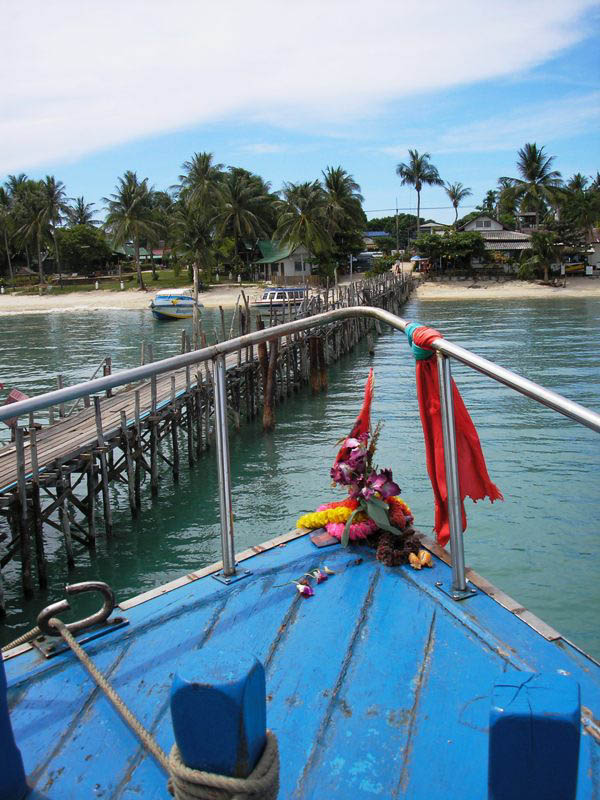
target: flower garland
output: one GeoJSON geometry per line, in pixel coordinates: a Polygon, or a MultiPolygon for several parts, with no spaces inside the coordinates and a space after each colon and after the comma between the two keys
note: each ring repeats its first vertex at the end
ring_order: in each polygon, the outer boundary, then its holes
{"type": "Polygon", "coordinates": [[[401,487],[394,481],[391,469],[379,469],[373,466],[373,459],[381,429],[379,423],[372,433],[370,426],[370,411],[374,386],[373,370],[371,369],[367,380],[363,405],[349,436],[343,439],[330,473],[334,485],[346,487],[348,494],[345,499],[320,505],[315,511],[302,515],[297,521],[297,527],[312,530],[324,527],[330,536],[337,538],[345,546],[351,541],[366,541],[377,549],[376,557],[389,566],[407,562],[415,569],[433,565],[431,555],[422,548],[412,528],[414,518],[410,508],[399,496],[401,487]]]}

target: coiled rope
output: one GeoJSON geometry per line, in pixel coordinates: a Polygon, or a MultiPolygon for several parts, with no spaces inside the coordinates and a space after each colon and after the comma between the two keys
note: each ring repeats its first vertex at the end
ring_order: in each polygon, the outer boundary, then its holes
{"type": "MultiPolygon", "coordinates": [[[[262,756],[251,774],[246,778],[235,778],[191,769],[183,764],[176,743],[168,756],[145,727],[139,722],[104,676],[77,642],[65,624],[53,616],[49,621],[49,626],[55,628],[111,702],[116,710],[162,767],[169,776],[168,788],[176,800],[276,800],[279,788],[279,757],[277,740],[273,732],[267,730],[267,741],[262,756]]],[[[34,637],[40,630],[34,629],[8,645],[3,650],[14,647],[34,637]]]]}

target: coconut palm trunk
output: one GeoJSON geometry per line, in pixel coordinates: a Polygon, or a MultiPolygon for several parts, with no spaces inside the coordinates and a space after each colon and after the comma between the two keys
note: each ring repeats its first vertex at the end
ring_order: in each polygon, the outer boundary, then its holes
{"type": "Polygon", "coordinates": [[[14,285],[14,275],[12,266],[12,262],[10,254],[10,250],[9,246],[7,232],[5,228],[4,235],[5,247],[7,258],[9,273],[9,277],[11,285],[14,285]]]}
{"type": "Polygon", "coordinates": [[[60,261],[58,244],[56,236],[56,229],[53,224],[52,231],[52,236],[54,243],[55,254],[56,262],[57,267],[59,276],[59,284],[60,288],[63,288],[62,274],[60,261]]]}
{"type": "Polygon", "coordinates": [[[44,279],[43,264],[41,253],[41,233],[38,232],[36,238],[37,248],[38,262],[38,266],[40,285],[44,283],[44,279]]]}
{"type": "Polygon", "coordinates": [[[432,185],[443,185],[437,169],[429,161],[430,157],[429,153],[419,154],[418,151],[409,149],[409,162],[398,164],[396,168],[396,174],[400,177],[402,185],[410,185],[414,186],[417,193],[417,239],[420,234],[420,194],[423,184],[432,185]]]}
{"type": "Polygon", "coordinates": [[[145,290],[145,285],[143,279],[141,268],[139,253],[139,240],[137,235],[134,240],[136,269],[138,281],[138,286],[140,290],[145,290]]]}

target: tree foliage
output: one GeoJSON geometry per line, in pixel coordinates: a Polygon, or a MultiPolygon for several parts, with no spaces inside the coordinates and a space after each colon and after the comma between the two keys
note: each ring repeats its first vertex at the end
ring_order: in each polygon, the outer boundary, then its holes
{"type": "Polygon", "coordinates": [[[135,255],[135,260],[139,289],[145,288],[140,265],[139,252],[141,239],[152,239],[156,237],[159,226],[155,217],[151,199],[151,190],[148,186],[148,179],[139,180],[136,173],[128,170],[123,177],[119,178],[115,192],[108,198],[104,198],[108,209],[105,225],[110,235],[114,246],[119,246],[133,240],[135,255]]]}
{"type": "Polygon", "coordinates": [[[81,272],[88,273],[100,269],[111,259],[112,250],[103,231],[91,225],[80,224],[69,227],[57,229],[57,239],[64,267],[71,272],[81,272]]]}
{"type": "Polygon", "coordinates": [[[419,254],[435,263],[441,261],[443,267],[468,266],[473,258],[482,258],[485,254],[485,242],[480,233],[473,231],[468,232],[450,232],[443,235],[431,234],[422,235],[415,242],[415,246],[419,254]]]}
{"type": "Polygon", "coordinates": [[[469,187],[465,187],[462,183],[458,182],[452,184],[446,183],[444,188],[447,195],[450,200],[455,211],[455,218],[454,225],[457,226],[458,216],[458,209],[461,202],[468,197],[472,195],[472,191],[469,187]]]}
{"type": "Polygon", "coordinates": [[[410,185],[414,186],[417,193],[417,238],[420,234],[420,195],[423,185],[443,185],[443,181],[440,177],[437,168],[430,163],[430,153],[419,154],[417,150],[408,149],[410,159],[408,163],[399,163],[396,168],[396,173],[400,179],[402,185],[410,185]]]}

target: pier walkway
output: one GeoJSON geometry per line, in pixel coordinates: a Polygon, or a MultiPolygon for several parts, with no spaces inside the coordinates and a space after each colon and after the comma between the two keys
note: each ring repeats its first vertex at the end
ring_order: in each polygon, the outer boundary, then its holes
{"type": "MultiPolygon", "coordinates": [[[[102,531],[107,538],[113,533],[111,484],[126,487],[132,517],[140,513],[142,485],[148,479],[152,495],[157,497],[166,466],[176,482],[179,477],[183,453],[190,467],[211,445],[214,429],[214,381],[211,363],[204,361],[147,379],[102,396],[84,396],[84,407],[41,427],[37,419],[21,417],[14,430],[14,441],[0,449],[0,570],[15,558],[20,560],[23,593],[27,598],[34,594],[34,577],[42,590],[47,586],[46,536],[62,537],[68,568],[74,567],[78,545],[94,550],[97,536],[97,502],[101,497],[102,531]]],[[[363,317],[349,318],[271,340],[270,345],[242,347],[225,357],[227,414],[237,429],[243,417],[249,423],[262,413],[263,428],[269,429],[274,426],[275,407],[305,384],[310,384],[314,393],[327,389],[327,367],[352,349],[359,340],[366,336],[372,349],[373,335],[381,332],[378,322],[363,317]]],[[[373,306],[396,312],[412,291],[412,279],[387,273],[380,276],[314,295],[304,308],[268,312],[268,319],[256,322],[259,328],[338,308],[373,306]]],[[[250,332],[250,315],[247,303],[244,311],[240,305],[239,336],[250,332]]],[[[0,616],[5,614],[0,571],[0,616]]],[[[202,333],[202,347],[207,345],[202,333]]]]}

